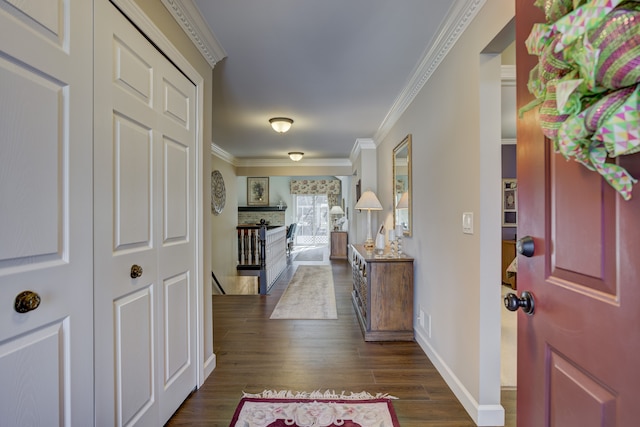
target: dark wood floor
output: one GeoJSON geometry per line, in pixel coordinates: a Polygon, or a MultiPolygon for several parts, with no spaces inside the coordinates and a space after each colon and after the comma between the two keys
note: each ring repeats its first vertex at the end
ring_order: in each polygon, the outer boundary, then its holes
{"type": "MultiPolygon", "coordinates": [[[[351,272],[347,261],[332,261],[338,316],[338,320],[270,320],[269,317],[295,270],[295,262],[286,269],[268,296],[250,295],[213,296],[214,332],[214,351],[217,357],[217,367],[199,390],[191,395],[168,422],[167,426],[228,426],[243,391],[256,394],[266,389],[301,391],[328,390],[353,392],[387,393],[400,398],[392,402],[402,427],[452,426],[463,427],[475,425],[420,347],[414,342],[364,343],[350,300],[351,272]]],[[[515,427],[515,391],[503,391],[503,404],[507,412],[507,427],[515,427]]]]}

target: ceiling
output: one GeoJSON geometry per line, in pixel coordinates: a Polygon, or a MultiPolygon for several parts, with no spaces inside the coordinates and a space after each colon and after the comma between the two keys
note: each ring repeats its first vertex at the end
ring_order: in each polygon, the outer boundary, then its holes
{"type": "Polygon", "coordinates": [[[265,159],[286,160],[288,151],[303,151],[305,155],[302,161],[348,159],[357,140],[379,141],[388,131],[443,56],[443,50],[456,32],[470,20],[480,0],[178,0],[174,1],[162,0],[189,34],[198,26],[195,39],[203,51],[217,55],[214,71],[212,141],[215,147],[235,160],[265,159]],[[283,135],[271,130],[268,120],[279,115],[295,120],[291,130],[283,135]],[[206,50],[207,39],[215,46],[206,50]]]}

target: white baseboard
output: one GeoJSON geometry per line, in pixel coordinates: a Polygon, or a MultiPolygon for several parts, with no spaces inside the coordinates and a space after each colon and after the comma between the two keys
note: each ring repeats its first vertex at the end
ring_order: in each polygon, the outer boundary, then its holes
{"type": "Polygon", "coordinates": [[[216,366],[216,357],[215,353],[212,353],[210,357],[205,361],[204,366],[204,376],[202,380],[202,383],[198,386],[201,387],[204,383],[204,382],[209,376],[212,373],[216,366]]]}
{"type": "Polygon", "coordinates": [[[477,401],[435,350],[431,346],[422,332],[414,327],[416,341],[420,346],[458,399],[477,426],[504,426],[505,416],[504,408],[500,404],[492,405],[480,405],[477,401]]]}

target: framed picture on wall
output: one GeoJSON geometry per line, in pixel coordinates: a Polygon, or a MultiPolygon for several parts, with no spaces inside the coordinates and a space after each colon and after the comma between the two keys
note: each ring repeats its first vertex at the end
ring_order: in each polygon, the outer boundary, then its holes
{"type": "Polygon", "coordinates": [[[502,227],[517,227],[517,179],[502,179],[502,227]]]}
{"type": "Polygon", "coordinates": [[[269,177],[247,177],[247,204],[250,206],[268,206],[269,202],[269,177]]]}

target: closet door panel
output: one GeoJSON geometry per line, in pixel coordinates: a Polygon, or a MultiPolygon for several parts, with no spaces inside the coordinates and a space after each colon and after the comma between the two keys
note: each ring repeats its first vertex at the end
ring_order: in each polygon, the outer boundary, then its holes
{"type": "Polygon", "coordinates": [[[0,425],[23,426],[91,425],[94,421],[93,402],[93,374],[92,155],[92,1],[81,2],[37,0],[23,1],[0,1],[0,299],[3,305],[0,311],[0,425]]]}
{"type": "Polygon", "coordinates": [[[96,316],[103,340],[97,341],[96,407],[100,418],[106,424],[163,425],[196,386],[196,361],[195,256],[196,239],[192,235],[195,222],[195,86],[107,1],[99,1],[99,18],[96,22],[96,51],[112,54],[96,56],[96,81],[95,132],[94,162],[96,178],[95,222],[104,225],[96,228],[96,316]],[[109,397],[116,395],[115,407],[110,406],[109,397]]]}

